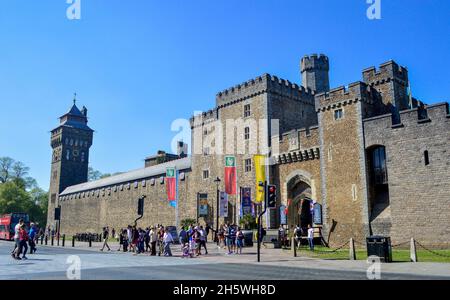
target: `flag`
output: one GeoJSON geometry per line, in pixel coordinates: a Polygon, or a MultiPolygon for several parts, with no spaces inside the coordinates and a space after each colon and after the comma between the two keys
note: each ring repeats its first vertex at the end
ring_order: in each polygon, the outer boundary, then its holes
{"type": "Polygon", "coordinates": [[[265,156],[263,155],[255,155],[254,158],[255,173],[256,181],[256,190],[255,201],[256,203],[260,203],[264,202],[264,187],[260,186],[260,182],[264,183],[266,179],[265,168],[266,168],[265,163],[265,156]]]}
{"type": "Polygon", "coordinates": [[[237,185],[236,164],[236,158],[233,156],[226,156],[225,159],[225,192],[229,195],[233,195],[237,194],[237,185]]]}
{"type": "Polygon", "coordinates": [[[177,198],[177,183],[176,172],[175,168],[167,168],[166,171],[166,189],[168,201],[170,201],[170,206],[175,206],[175,205],[177,198]]]}

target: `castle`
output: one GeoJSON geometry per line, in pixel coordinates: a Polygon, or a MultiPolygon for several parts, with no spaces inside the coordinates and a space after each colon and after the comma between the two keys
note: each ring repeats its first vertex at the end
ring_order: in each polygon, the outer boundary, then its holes
{"type": "MultiPolygon", "coordinates": [[[[191,154],[187,155],[186,144],[179,142],[177,154],[161,152],[147,159],[144,168],[87,183],[89,149],[92,144],[93,131],[87,126],[87,108],[79,110],[75,104],[60,120],[60,125],[51,132],[51,145],[53,149],[49,202],[48,225],[55,226],[54,207],[61,207],[60,233],[99,232],[104,225],[116,228],[125,227],[136,219],[138,198],[145,194],[144,216],[137,224],[144,227],[155,224],[179,225],[182,219],[191,218],[214,225],[217,217],[216,191],[224,189],[224,153],[215,153],[214,148],[227,142],[216,138],[215,131],[229,120],[240,120],[232,146],[235,153],[238,188],[249,188],[253,199],[255,192],[255,171],[250,148],[255,146],[253,138],[259,134],[258,126],[250,126],[252,120],[263,120],[262,127],[271,128],[270,120],[278,120],[277,131],[269,130],[262,142],[267,149],[272,163],[267,168],[269,181],[278,187],[277,207],[268,211],[263,223],[270,228],[277,228],[281,222],[304,226],[314,223],[331,245],[338,245],[352,237],[359,241],[372,234],[391,236],[393,243],[406,241],[413,237],[429,245],[448,246],[450,239],[450,115],[448,103],[427,105],[412,96],[408,89],[409,82],[407,69],[392,61],[362,71],[362,80],[330,90],[329,81],[329,59],[324,55],[312,55],[301,58],[300,67],[302,86],[268,74],[262,75],[217,94],[215,108],[191,118],[192,148],[191,154]],[[178,206],[173,208],[168,205],[165,187],[165,173],[168,166],[178,169],[178,206]],[[322,217],[320,221],[313,220],[310,207],[313,202],[319,204],[322,217]],[[200,194],[207,202],[207,214],[199,214],[198,204],[200,194]],[[275,143],[279,148],[276,152],[272,149],[275,143]],[[245,151],[235,151],[239,147],[245,151]]],[[[240,207],[242,200],[239,194],[229,196],[228,216],[220,219],[220,223],[228,221],[237,223],[242,214],[240,207]]]]}

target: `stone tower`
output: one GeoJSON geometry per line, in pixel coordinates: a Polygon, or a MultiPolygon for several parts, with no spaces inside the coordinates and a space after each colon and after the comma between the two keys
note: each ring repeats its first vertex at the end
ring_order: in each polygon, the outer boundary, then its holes
{"type": "Polygon", "coordinates": [[[305,88],[309,88],[317,93],[327,92],[330,88],[329,81],[329,61],[328,57],[322,54],[315,54],[308,56],[304,56],[301,60],[301,66],[302,84],[305,88]]]}
{"type": "Polygon", "coordinates": [[[54,219],[54,209],[59,205],[58,200],[58,196],[63,190],[69,186],[87,182],[88,176],[89,148],[91,147],[93,138],[93,130],[87,126],[87,110],[84,106],[81,111],[77,107],[74,99],[74,104],[68,112],[60,117],[60,125],[51,131],[51,146],[53,150],[52,159],[47,222],[47,226],[52,226],[56,230],[56,223],[54,219]]]}

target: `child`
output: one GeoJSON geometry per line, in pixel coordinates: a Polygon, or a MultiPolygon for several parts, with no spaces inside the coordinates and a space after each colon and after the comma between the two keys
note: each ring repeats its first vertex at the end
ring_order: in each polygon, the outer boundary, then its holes
{"type": "Polygon", "coordinates": [[[192,257],[192,255],[189,245],[189,243],[185,243],[182,249],[182,258],[185,258],[192,257]]]}

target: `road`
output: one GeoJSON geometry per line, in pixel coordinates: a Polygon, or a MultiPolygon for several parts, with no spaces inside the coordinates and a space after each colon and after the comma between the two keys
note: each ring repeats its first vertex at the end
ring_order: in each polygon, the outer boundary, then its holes
{"type": "MultiPolygon", "coordinates": [[[[0,279],[66,279],[67,270],[70,265],[67,261],[68,257],[75,255],[81,260],[81,279],[85,280],[108,279],[153,279],[176,280],[265,280],[276,279],[280,280],[291,279],[296,280],[329,279],[333,280],[360,279],[367,279],[366,271],[367,267],[366,262],[338,261],[328,261],[304,258],[295,258],[281,253],[275,249],[264,249],[262,255],[263,263],[256,263],[254,249],[244,249],[248,252],[241,256],[237,255],[225,255],[224,250],[219,250],[210,243],[210,254],[199,258],[183,259],[177,250],[174,257],[154,257],[114,251],[108,252],[101,252],[96,249],[51,247],[38,245],[38,252],[32,255],[28,255],[29,259],[20,261],[13,260],[10,254],[13,244],[9,242],[0,241],[0,279]]],[[[382,272],[381,279],[450,279],[450,272],[445,272],[449,265],[437,264],[382,264],[382,272]],[[419,266],[416,273],[414,266],[419,266]]]]}

